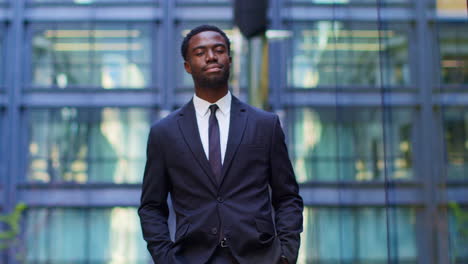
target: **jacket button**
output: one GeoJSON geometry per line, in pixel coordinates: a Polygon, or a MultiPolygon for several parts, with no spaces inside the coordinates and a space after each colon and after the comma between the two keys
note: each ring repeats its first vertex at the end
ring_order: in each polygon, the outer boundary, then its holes
{"type": "Polygon", "coordinates": [[[211,230],[211,233],[214,235],[216,235],[218,232],[217,228],[215,227],[214,226],[211,230]]]}
{"type": "Polygon", "coordinates": [[[224,200],[220,195],[218,198],[217,196],[217,200],[219,203],[223,203],[224,201],[224,200]]]}

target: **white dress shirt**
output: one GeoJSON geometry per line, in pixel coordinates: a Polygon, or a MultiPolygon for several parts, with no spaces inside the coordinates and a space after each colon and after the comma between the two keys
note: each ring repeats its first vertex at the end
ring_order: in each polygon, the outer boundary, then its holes
{"type": "MultiPolygon", "coordinates": [[[[214,103],[219,107],[216,112],[216,116],[219,124],[220,134],[221,162],[224,163],[224,159],[227,145],[228,136],[230,121],[230,113],[232,96],[229,90],[226,95],[214,103]]],[[[196,114],[197,123],[200,136],[204,151],[208,160],[209,160],[209,120],[210,112],[209,107],[213,103],[211,103],[200,98],[195,94],[193,98],[193,103],[195,108],[196,114]]]]}

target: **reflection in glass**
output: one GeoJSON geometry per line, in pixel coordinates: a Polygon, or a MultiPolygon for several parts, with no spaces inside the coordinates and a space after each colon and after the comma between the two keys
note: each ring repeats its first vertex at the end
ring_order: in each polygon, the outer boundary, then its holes
{"type": "Polygon", "coordinates": [[[436,7],[437,15],[441,17],[457,17],[466,18],[467,14],[468,2],[465,0],[434,0],[436,3],[436,7]]]}
{"type": "Polygon", "coordinates": [[[291,149],[297,180],[303,182],[317,180],[333,181],[340,180],[366,181],[371,180],[384,180],[386,176],[393,179],[408,179],[413,177],[412,166],[412,121],[411,110],[395,110],[391,112],[391,116],[385,126],[385,137],[382,111],[377,109],[344,109],[338,112],[334,109],[297,108],[289,111],[289,119],[294,120],[290,128],[292,139],[291,149]],[[385,176],[385,165],[389,174],[385,176]],[[383,162],[386,156],[387,162],[383,162]]]}
{"type": "Polygon", "coordinates": [[[63,108],[55,110],[34,110],[30,112],[29,129],[30,133],[29,142],[29,160],[27,180],[37,182],[75,182],[79,183],[94,182],[129,183],[136,183],[141,182],[145,160],[146,142],[150,119],[148,110],[138,109],[121,109],[115,108],[89,109],[63,108]]]}
{"type": "MultiPolygon", "coordinates": [[[[247,49],[248,51],[247,43],[238,29],[226,24],[210,23],[208,24],[216,25],[226,33],[231,43],[231,53],[232,61],[229,85],[234,91],[235,95],[242,88],[247,87],[247,49]]],[[[176,65],[176,69],[178,77],[177,79],[178,83],[177,84],[179,88],[188,88],[192,89],[193,85],[192,77],[185,70],[183,64],[183,59],[180,53],[180,46],[178,46],[177,53],[177,61],[180,61],[176,65]]],[[[184,24],[180,31],[177,43],[181,44],[186,34],[193,28],[201,24],[184,24]]]]}
{"type": "MultiPolygon", "coordinates": [[[[2,188],[2,185],[6,183],[5,181],[6,177],[6,167],[5,160],[6,156],[4,151],[6,150],[3,142],[7,142],[4,137],[5,133],[4,130],[4,126],[3,122],[5,122],[5,118],[4,117],[5,113],[1,108],[0,110],[0,142],[2,142],[2,145],[0,145],[0,150],[2,150],[2,153],[0,153],[0,188],[2,188]]],[[[2,211],[0,208],[0,212],[2,211]]]]}
{"type": "Polygon", "coordinates": [[[32,41],[33,51],[32,84],[36,86],[55,86],[61,88],[72,86],[80,86],[101,87],[105,89],[124,88],[143,88],[150,85],[151,39],[149,26],[144,24],[89,24],[49,25],[35,29],[32,41]]]}
{"type": "Polygon", "coordinates": [[[459,206],[458,204],[452,204],[452,205],[449,211],[449,221],[450,251],[450,255],[451,263],[468,263],[468,208],[459,206]]]}
{"type": "Polygon", "coordinates": [[[289,62],[288,81],[289,86],[296,88],[312,88],[322,86],[347,86],[351,85],[360,86],[389,86],[410,85],[408,53],[408,40],[406,27],[393,25],[386,30],[379,30],[379,25],[370,23],[362,24],[347,22],[320,21],[312,24],[293,24],[292,54],[289,62]]]}
{"type": "Polygon", "coordinates": [[[301,245],[298,263],[310,264],[314,263],[367,263],[371,264],[384,263],[418,263],[415,228],[415,210],[400,208],[393,209],[371,208],[304,208],[304,230],[301,236],[301,245]]]}
{"type": "Polygon", "coordinates": [[[4,61],[6,56],[4,54],[4,47],[3,43],[4,39],[3,33],[4,34],[3,30],[4,31],[3,27],[0,27],[0,53],[1,57],[0,62],[0,86],[4,85],[4,80],[5,72],[4,65],[5,61],[4,61]]]}
{"type": "Polygon", "coordinates": [[[47,263],[51,264],[74,263],[108,263],[125,264],[129,263],[144,264],[149,263],[149,258],[144,241],[141,237],[140,223],[135,208],[121,208],[117,207],[109,209],[31,209],[27,214],[25,229],[26,263],[47,263]]]}
{"type": "Polygon", "coordinates": [[[219,4],[224,4],[231,5],[232,3],[232,1],[228,0],[176,0],[177,3],[180,3],[185,4],[183,3],[192,4],[201,4],[199,3],[206,4],[212,3],[219,4]]]}
{"type": "Polygon", "coordinates": [[[355,4],[359,4],[376,5],[381,3],[390,4],[407,4],[412,0],[289,0],[289,2],[297,3],[301,3],[322,4],[333,4],[340,5],[355,4]]]}
{"type": "Polygon", "coordinates": [[[445,110],[444,117],[445,143],[447,154],[447,176],[451,179],[468,179],[468,113],[467,109],[453,108],[445,110]]]}
{"type": "Polygon", "coordinates": [[[96,3],[126,3],[143,2],[147,2],[158,1],[156,0],[26,0],[26,1],[38,3],[66,3],[83,4],[81,5],[96,3]]]}
{"type": "Polygon", "coordinates": [[[443,84],[452,84],[457,85],[464,84],[468,84],[468,32],[466,23],[461,23],[459,24],[448,24],[439,26],[438,31],[440,50],[441,79],[443,84]]]}

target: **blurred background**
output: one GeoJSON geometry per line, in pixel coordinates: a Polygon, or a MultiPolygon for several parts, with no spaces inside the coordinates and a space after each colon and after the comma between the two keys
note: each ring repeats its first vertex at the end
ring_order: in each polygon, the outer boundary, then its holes
{"type": "Polygon", "coordinates": [[[467,2],[463,0],[269,0],[266,10],[267,31],[247,40],[235,24],[234,2],[226,0],[0,0],[0,264],[152,264],[143,241],[137,213],[145,156],[146,142],[150,125],[190,99],[193,94],[191,77],[185,73],[179,49],[184,34],[197,25],[209,23],[226,30],[232,42],[233,65],[230,83],[233,95],[280,115],[291,157],[306,206],[299,260],[300,264],[468,263],[468,35],[467,2]]]}

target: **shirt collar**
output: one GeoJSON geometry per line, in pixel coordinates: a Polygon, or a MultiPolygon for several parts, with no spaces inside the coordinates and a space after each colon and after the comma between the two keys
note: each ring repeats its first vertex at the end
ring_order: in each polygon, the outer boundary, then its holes
{"type": "MultiPolygon", "coordinates": [[[[209,106],[213,104],[209,102],[203,99],[202,99],[195,94],[194,93],[193,102],[196,112],[199,116],[203,117],[209,113],[209,106]]],[[[218,105],[220,112],[225,116],[229,115],[229,113],[231,105],[232,96],[229,90],[226,95],[218,100],[217,102],[213,103],[214,104],[218,105]]]]}

